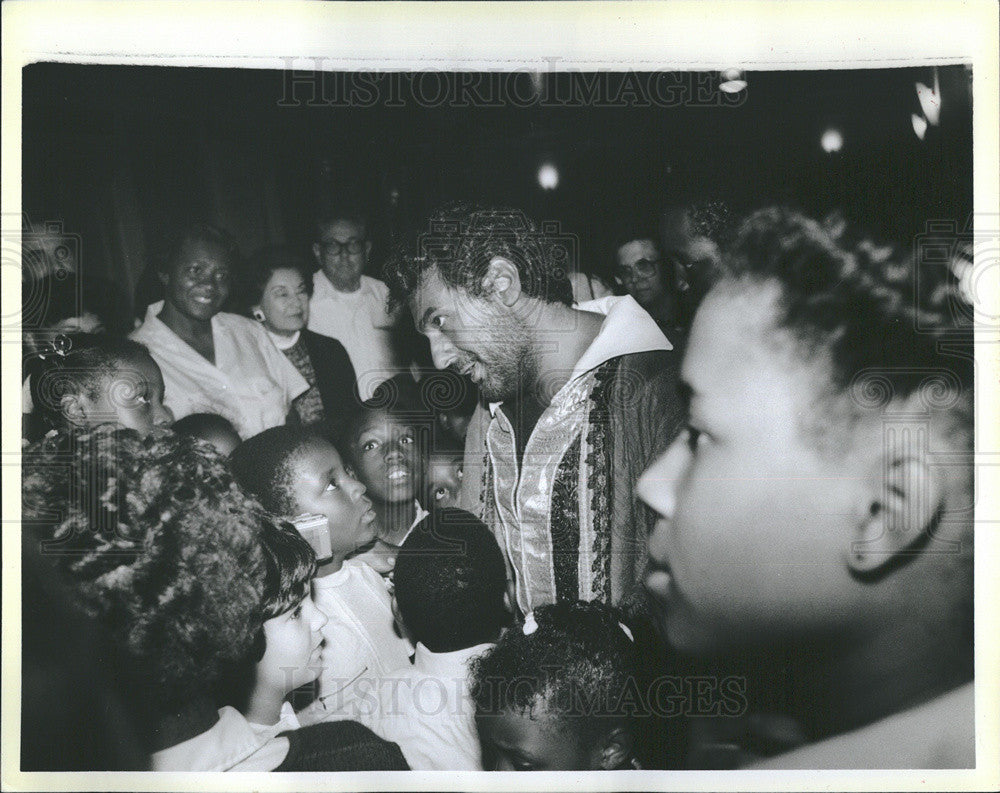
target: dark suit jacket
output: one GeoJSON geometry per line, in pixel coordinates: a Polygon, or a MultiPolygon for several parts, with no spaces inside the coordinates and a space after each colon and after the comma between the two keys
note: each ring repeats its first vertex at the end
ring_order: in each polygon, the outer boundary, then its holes
{"type": "Polygon", "coordinates": [[[348,354],[342,344],[335,339],[307,330],[302,330],[302,338],[316,374],[317,384],[327,421],[332,428],[340,428],[357,409],[360,403],[356,385],[356,375],[348,354]]]}

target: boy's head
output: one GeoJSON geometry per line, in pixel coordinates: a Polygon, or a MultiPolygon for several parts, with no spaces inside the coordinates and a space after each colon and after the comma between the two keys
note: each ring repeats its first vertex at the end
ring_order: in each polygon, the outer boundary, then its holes
{"type": "Polygon", "coordinates": [[[267,525],[261,539],[265,568],[264,588],[261,606],[262,625],[258,643],[255,682],[258,687],[265,687],[280,696],[316,679],[320,670],[320,655],[323,639],[321,631],[327,620],[326,616],[313,602],[310,588],[317,566],[316,556],[308,542],[290,524],[267,525]]]}
{"type": "Polygon", "coordinates": [[[173,430],[177,433],[204,441],[226,456],[230,455],[241,442],[240,437],[231,423],[223,417],[215,414],[205,413],[188,414],[174,423],[173,430]]]}
{"type": "Polygon", "coordinates": [[[373,497],[385,503],[411,502],[419,494],[424,472],[424,463],[421,427],[429,422],[429,414],[420,408],[412,378],[406,376],[393,378],[381,384],[372,395],[350,419],[345,430],[345,449],[359,477],[373,497]]]}
{"type": "Polygon", "coordinates": [[[509,620],[509,613],[505,604],[506,568],[497,542],[485,524],[467,512],[455,509],[442,509],[416,527],[405,540],[397,556],[394,575],[396,608],[406,629],[415,641],[422,643],[432,652],[451,652],[495,641],[502,628],[509,620]]]}
{"type": "Polygon", "coordinates": [[[639,481],[639,495],[662,516],[649,540],[653,567],[646,585],[666,606],[666,632],[676,649],[702,654],[785,638],[838,641],[917,618],[932,626],[971,624],[972,572],[971,512],[972,350],[967,308],[944,264],[917,266],[904,260],[872,259],[863,248],[843,250],[813,221],[785,210],[767,209],[750,216],[725,261],[725,274],[704,300],[695,318],[681,375],[691,400],[689,427],[639,481]]]}
{"type": "Polygon", "coordinates": [[[269,429],[245,441],[233,453],[230,460],[237,483],[256,496],[272,514],[289,517],[305,514],[318,514],[326,517],[329,525],[331,548],[336,556],[349,553],[375,539],[375,516],[370,500],[365,495],[365,486],[356,479],[352,468],[345,464],[333,444],[312,430],[282,426],[269,429]]]}
{"type": "Polygon", "coordinates": [[[106,335],[76,334],[57,336],[38,356],[38,364],[31,378],[31,397],[35,408],[49,425],[56,428],[65,426],[92,427],[106,423],[113,423],[147,434],[157,427],[172,424],[173,416],[163,404],[164,384],[160,369],[143,345],[125,338],[106,335]]]}
{"type": "Polygon", "coordinates": [[[543,606],[526,616],[524,625],[508,629],[496,646],[472,662],[472,692],[476,707],[476,719],[486,764],[499,770],[610,770],[629,766],[633,756],[633,740],[629,722],[630,708],[641,709],[642,698],[635,674],[635,649],[615,610],[602,604],[578,601],[543,606]]]}
{"type": "Polygon", "coordinates": [[[147,681],[149,699],[166,712],[207,693],[225,666],[247,655],[259,627],[264,568],[260,538],[266,519],[260,506],[237,488],[222,456],[173,432],[157,431],[145,438],[133,431],[103,427],[86,434],[51,436],[25,450],[22,483],[23,520],[42,540],[42,553],[52,558],[84,609],[108,629],[113,639],[126,651],[140,678],[147,681]]]}

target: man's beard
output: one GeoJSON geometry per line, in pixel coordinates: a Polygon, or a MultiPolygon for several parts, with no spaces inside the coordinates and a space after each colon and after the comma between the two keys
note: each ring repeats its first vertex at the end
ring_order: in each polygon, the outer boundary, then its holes
{"type": "Polygon", "coordinates": [[[471,365],[480,365],[483,375],[478,385],[482,398],[490,403],[501,402],[513,399],[527,392],[536,382],[539,370],[537,355],[528,332],[519,324],[511,323],[504,328],[502,334],[494,336],[492,347],[496,352],[487,358],[476,355],[470,355],[455,367],[460,371],[471,365]]]}

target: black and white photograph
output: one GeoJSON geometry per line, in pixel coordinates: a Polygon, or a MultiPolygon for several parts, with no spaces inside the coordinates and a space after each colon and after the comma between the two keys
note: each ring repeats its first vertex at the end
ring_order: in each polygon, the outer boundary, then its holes
{"type": "Polygon", "coordinates": [[[4,14],[3,309],[3,779],[4,789],[443,790],[993,789],[998,783],[997,624],[985,605],[996,595],[1000,213],[997,202],[997,5],[895,3],[5,3],[4,14]]]}

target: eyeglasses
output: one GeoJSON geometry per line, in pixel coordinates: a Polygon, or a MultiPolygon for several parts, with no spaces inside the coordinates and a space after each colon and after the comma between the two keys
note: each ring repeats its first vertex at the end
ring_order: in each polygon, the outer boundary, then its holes
{"type": "Polygon", "coordinates": [[[616,278],[620,281],[631,280],[638,278],[648,278],[654,276],[663,262],[659,259],[639,259],[630,266],[620,266],[616,268],[615,273],[616,278]]]}
{"type": "Polygon", "coordinates": [[[345,249],[350,254],[355,255],[364,251],[366,245],[366,241],[362,239],[352,239],[342,243],[337,240],[324,240],[320,244],[325,254],[329,254],[334,256],[338,255],[345,249]]]}

